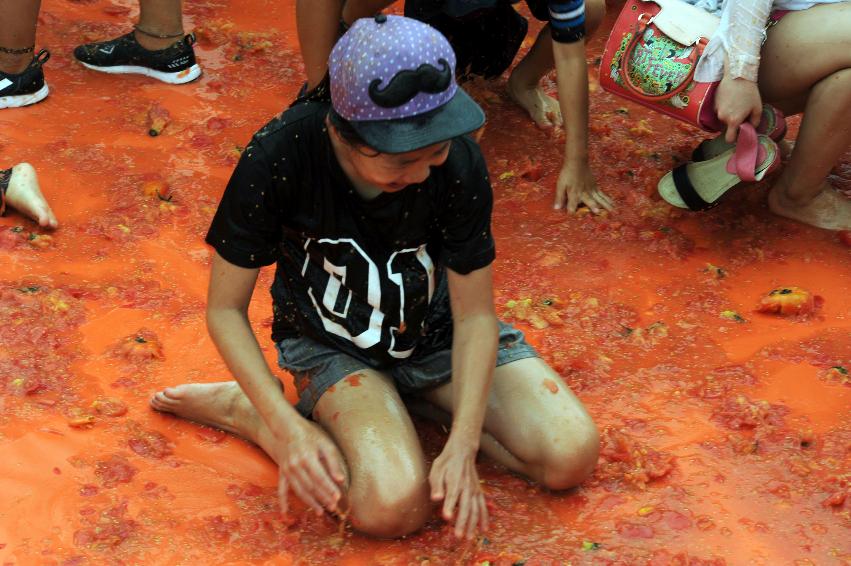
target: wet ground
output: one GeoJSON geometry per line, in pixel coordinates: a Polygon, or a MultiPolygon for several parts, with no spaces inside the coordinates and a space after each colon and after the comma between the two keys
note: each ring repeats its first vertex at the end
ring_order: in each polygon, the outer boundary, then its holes
{"type": "MultiPolygon", "coordinates": [[[[736,189],[720,207],[698,216],[673,210],[655,195],[656,179],[689,154],[700,133],[592,88],[592,162],[600,185],[618,204],[614,214],[572,217],[550,210],[561,150],[550,134],[532,127],[498,85],[476,91],[490,118],[482,143],[494,181],[497,301],[501,315],[517,324],[586,404],[604,434],[599,470],[584,486],[568,493],[548,493],[486,461],[480,464],[492,513],[492,530],[475,543],[458,543],[437,516],[421,533],[400,541],[372,541],[297,507],[285,518],[276,511],[274,466],[261,452],[241,440],[148,410],[149,395],[168,384],[229,379],[205,329],[203,312],[210,253],[202,239],[238,154],[252,134],[293,98],[303,77],[294,29],[293,2],[186,1],[187,27],[196,31],[204,77],[188,86],[168,86],[144,78],[101,75],[80,67],[69,55],[77,43],[122,34],[137,8],[130,1],[47,0],[40,19],[39,43],[54,53],[46,68],[52,96],[36,107],[0,111],[0,165],[31,161],[63,226],[51,235],[13,214],[0,219],[0,553],[2,564],[527,564],[850,564],[851,555],[851,383],[845,370],[851,366],[851,250],[836,235],[774,217],[764,204],[767,183],[736,189]],[[798,286],[818,298],[806,314],[782,315],[756,312],[762,297],[781,286],[798,286]]],[[[260,291],[250,313],[270,364],[275,365],[269,297],[260,291]]],[[[418,422],[427,453],[434,457],[446,436],[437,426],[418,422]]],[[[840,161],[832,182],[851,188],[851,151],[840,161]]],[[[594,74],[603,36],[590,42],[588,56],[594,74]]],[[[265,269],[259,287],[268,288],[273,270],[265,269]]],[[[293,399],[290,377],[279,371],[293,399]]]]}

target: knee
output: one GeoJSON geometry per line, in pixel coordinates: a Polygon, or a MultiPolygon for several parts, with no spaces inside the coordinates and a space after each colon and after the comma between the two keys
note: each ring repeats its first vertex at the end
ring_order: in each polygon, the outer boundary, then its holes
{"type": "Polygon", "coordinates": [[[353,483],[350,493],[351,514],[350,519],[353,527],[364,534],[381,538],[397,538],[410,534],[424,525],[431,513],[431,504],[429,500],[428,485],[425,477],[417,478],[411,481],[396,477],[391,478],[384,474],[379,478],[373,478],[369,481],[353,483]]]}
{"type": "Polygon", "coordinates": [[[540,472],[540,481],[546,488],[554,490],[564,490],[577,486],[591,475],[597,464],[600,446],[599,434],[596,426],[589,417],[584,417],[580,423],[573,422],[563,425],[545,437],[545,444],[541,447],[540,472]]]}

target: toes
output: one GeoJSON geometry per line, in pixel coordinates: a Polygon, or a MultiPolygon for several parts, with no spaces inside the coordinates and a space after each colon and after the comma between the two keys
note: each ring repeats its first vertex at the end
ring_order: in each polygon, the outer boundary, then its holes
{"type": "Polygon", "coordinates": [[[150,400],[150,404],[154,409],[161,410],[165,408],[166,404],[162,398],[162,392],[158,392],[152,396],[150,400]]]}
{"type": "Polygon", "coordinates": [[[53,229],[57,229],[59,224],[55,215],[52,210],[48,206],[46,217],[46,223],[41,225],[53,229]]]}
{"type": "Polygon", "coordinates": [[[36,212],[35,216],[38,223],[42,228],[47,228],[54,229],[58,227],[58,221],[50,208],[46,207],[47,208],[41,208],[36,212]]]}
{"type": "Polygon", "coordinates": [[[168,401],[179,401],[182,396],[180,388],[176,387],[169,387],[164,389],[161,393],[164,399],[168,401]]]}
{"type": "Polygon", "coordinates": [[[179,401],[170,397],[167,394],[168,389],[165,390],[157,392],[151,399],[150,403],[152,407],[158,410],[168,411],[172,410],[179,401]]]}

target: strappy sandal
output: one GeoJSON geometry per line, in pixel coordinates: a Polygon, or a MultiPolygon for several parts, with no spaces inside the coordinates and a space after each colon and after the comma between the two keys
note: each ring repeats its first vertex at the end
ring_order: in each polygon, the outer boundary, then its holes
{"type": "Polygon", "coordinates": [[[751,182],[759,181],[780,166],[780,153],[776,143],[768,136],[758,135],[752,125],[745,123],[740,126],[737,142],[734,147],[711,159],[700,162],[681,165],[665,175],[658,183],[658,192],[663,199],[674,206],[695,211],[707,210],[716,206],[723,195],[731,188],[744,181],[751,182]]]}
{"type": "MultiPolygon", "coordinates": [[[[785,118],[782,112],[770,105],[764,104],[762,110],[762,117],[760,122],[756,129],[757,134],[767,136],[776,142],[780,142],[784,138],[787,131],[787,126],[785,118]]],[[[717,157],[735,146],[733,144],[727,143],[723,133],[712,139],[705,140],[696,147],[692,154],[692,161],[697,162],[705,161],[717,157]]]]}

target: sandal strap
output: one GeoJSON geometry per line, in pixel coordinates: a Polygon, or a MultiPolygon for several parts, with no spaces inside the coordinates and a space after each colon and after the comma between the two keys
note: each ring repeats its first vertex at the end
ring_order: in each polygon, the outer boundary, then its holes
{"type": "Polygon", "coordinates": [[[749,182],[754,182],[756,169],[759,162],[759,152],[760,146],[757,134],[753,126],[749,122],[745,122],[740,125],[736,142],[736,148],[727,165],[727,171],[738,176],[742,181],[749,182]]]}
{"type": "Polygon", "coordinates": [[[700,162],[705,160],[704,151],[703,152],[705,140],[699,144],[695,148],[692,153],[691,160],[694,162],[700,162]]]}
{"type": "Polygon", "coordinates": [[[696,191],[688,176],[687,164],[683,164],[673,169],[672,176],[674,186],[682,200],[691,211],[701,211],[710,209],[717,205],[717,203],[710,203],[704,200],[696,191]]]}

